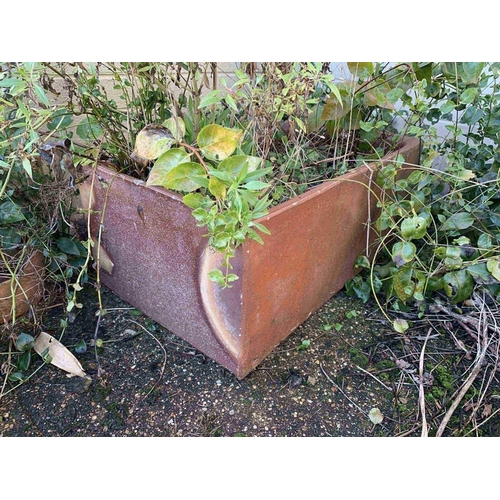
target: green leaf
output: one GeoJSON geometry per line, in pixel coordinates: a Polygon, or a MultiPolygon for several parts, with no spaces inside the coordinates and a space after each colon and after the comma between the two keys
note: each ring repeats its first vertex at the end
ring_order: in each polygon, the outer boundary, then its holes
{"type": "Polygon", "coordinates": [[[393,288],[396,294],[401,301],[404,302],[413,296],[416,286],[412,279],[413,272],[411,267],[404,267],[393,276],[393,288]]]}
{"type": "Polygon", "coordinates": [[[239,280],[239,276],[235,274],[231,273],[228,273],[225,278],[228,284],[229,283],[239,280]]]}
{"type": "Polygon", "coordinates": [[[403,333],[408,330],[409,326],[408,322],[406,320],[399,318],[398,318],[393,321],[393,326],[394,330],[400,333],[403,333]]]}
{"type": "Polygon", "coordinates": [[[215,282],[221,286],[225,286],[225,283],[224,276],[221,270],[217,269],[213,270],[208,273],[208,276],[211,281],[215,282]]]}
{"type": "Polygon", "coordinates": [[[22,382],[25,378],[25,376],[20,372],[14,372],[10,374],[9,373],[8,380],[12,382],[22,382]]]}
{"type": "Polygon", "coordinates": [[[17,361],[17,366],[18,370],[23,371],[24,371],[28,370],[31,362],[31,351],[27,350],[20,356],[19,357],[17,361]]]}
{"type": "Polygon", "coordinates": [[[353,76],[364,80],[372,75],[374,70],[374,66],[373,62],[346,62],[349,70],[353,76]]]}
{"type": "Polygon", "coordinates": [[[486,63],[485,62],[464,62],[459,64],[459,75],[463,80],[464,84],[477,84],[485,67],[486,63]]]}
{"type": "Polygon", "coordinates": [[[228,184],[231,184],[234,180],[230,174],[228,173],[213,169],[209,169],[209,174],[228,184]]]}
{"type": "Polygon", "coordinates": [[[447,272],[442,278],[443,284],[443,288],[446,294],[451,299],[452,305],[467,299],[472,294],[474,287],[474,280],[471,275],[464,270],[447,272]]]}
{"type": "Polygon", "coordinates": [[[227,187],[226,184],[214,176],[210,176],[209,183],[208,187],[211,194],[217,199],[224,199],[226,196],[227,187]]]}
{"type": "Polygon", "coordinates": [[[233,97],[229,94],[227,94],[224,99],[225,101],[231,109],[232,108],[234,111],[238,111],[238,108],[236,102],[233,97]]]}
{"type": "Polygon", "coordinates": [[[240,178],[241,174],[245,174],[245,181],[247,178],[248,174],[255,172],[262,163],[262,159],[257,157],[244,155],[235,155],[221,161],[217,170],[229,174],[228,178],[234,181],[240,178]]]}
{"type": "Polygon", "coordinates": [[[255,191],[259,191],[263,189],[270,187],[269,183],[264,182],[260,181],[251,181],[242,186],[248,190],[255,191]]]}
{"type": "Polygon", "coordinates": [[[308,339],[304,339],[301,344],[297,347],[297,351],[300,351],[305,350],[310,346],[310,342],[312,342],[308,339]]]}
{"type": "Polygon", "coordinates": [[[409,218],[405,218],[401,223],[401,233],[404,239],[419,239],[424,237],[427,232],[428,221],[422,217],[418,216],[409,218]]]}
{"type": "Polygon", "coordinates": [[[458,212],[449,217],[441,226],[441,231],[450,231],[466,229],[474,224],[475,218],[468,212],[458,212]]]}
{"type": "Polygon", "coordinates": [[[190,192],[200,188],[203,184],[202,179],[206,180],[206,174],[204,169],[200,164],[193,162],[183,162],[169,170],[162,178],[162,186],[168,189],[185,192],[190,192]]]}
{"type": "Polygon", "coordinates": [[[262,224],[256,222],[252,222],[251,225],[252,227],[256,227],[258,230],[267,235],[271,235],[271,231],[266,227],[262,224]]]}
{"type": "Polygon", "coordinates": [[[399,88],[395,88],[386,93],[386,97],[391,103],[395,103],[402,97],[404,93],[403,89],[399,88]]]}
{"type": "Polygon", "coordinates": [[[20,207],[15,203],[9,200],[5,202],[0,205],[0,225],[16,223],[25,220],[25,217],[20,207]]]}
{"type": "Polygon", "coordinates": [[[392,259],[396,266],[400,267],[407,263],[412,261],[415,257],[416,253],[416,246],[410,242],[404,241],[395,243],[392,248],[392,259]]]}
{"type": "Polygon", "coordinates": [[[82,339],[76,344],[75,348],[75,352],[78,354],[82,354],[86,352],[87,351],[87,347],[86,343],[84,339],[82,339]]]}
{"type": "Polygon", "coordinates": [[[182,118],[173,116],[163,122],[163,126],[164,126],[170,131],[172,135],[177,141],[182,141],[186,133],[186,127],[184,122],[182,118]]]}
{"type": "Polygon", "coordinates": [[[34,83],[33,86],[36,96],[41,103],[47,107],[50,107],[51,104],[50,101],[45,93],[44,89],[37,83],[34,83]]]}
{"type": "Polygon", "coordinates": [[[263,177],[271,173],[273,169],[272,167],[267,167],[269,168],[262,169],[258,169],[254,171],[249,171],[246,175],[243,180],[243,182],[249,182],[254,180],[258,180],[263,177]]]}
{"type": "Polygon", "coordinates": [[[167,176],[172,169],[183,163],[189,162],[190,156],[184,149],[175,148],[167,151],[160,156],[155,163],[149,174],[146,185],[157,185],[167,187],[167,176]]]}
{"type": "Polygon", "coordinates": [[[52,357],[50,354],[50,349],[48,346],[45,350],[40,353],[40,357],[42,358],[45,363],[50,364],[52,361],[52,357]]]}
{"type": "Polygon", "coordinates": [[[374,127],[374,124],[371,122],[366,122],[360,121],[359,124],[360,128],[364,131],[366,132],[370,132],[374,127]]]}
{"type": "Polygon", "coordinates": [[[209,213],[204,208],[200,207],[198,208],[197,208],[192,211],[192,215],[199,224],[203,224],[203,225],[207,224],[210,217],[209,213]]]}
{"type": "Polygon", "coordinates": [[[20,244],[21,240],[21,235],[18,230],[15,226],[11,227],[7,226],[7,227],[0,227],[0,247],[4,250],[8,250],[20,244]]]}
{"type": "Polygon", "coordinates": [[[30,335],[23,332],[23,333],[19,334],[19,335],[16,340],[15,343],[17,350],[23,352],[28,350],[32,348],[34,344],[35,338],[30,335]]]}
{"type": "Polygon", "coordinates": [[[250,238],[256,241],[263,246],[264,242],[260,235],[253,230],[249,228],[248,233],[249,238],[250,238]]]}
{"type": "Polygon", "coordinates": [[[491,257],[493,258],[488,259],[486,263],[487,267],[488,270],[491,274],[496,280],[500,281],[500,257],[491,257]]]}
{"type": "Polygon", "coordinates": [[[201,100],[199,105],[198,108],[199,109],[219,103],[224,95],[224,91],[220,89],[214,89],[206,94],[201,100]]]}
{"type": "Polygon", "coordinates": [[[422,62],[417,64],[415,63],[412,64],[417,67],[414,68],[415,72],[415,77],[416,75],[417,79],[421,81],[421,80],[426,79],[428,84],[429,82],[430,84],[432,77],[432,63],[426,63],[422,62]]]}
{"type": "Polygon", "coordinates": [[[62,129],[67,127],[72,124],[72,119],[71,114],[68,110],[64,109],[60,109],[55,111],[47,125],[48,130],[53,131],[53,130],[62,129]]]}
{"type": "Polygon", "coordinates": [[[362,300],[364,303],[368,302],[372,292],[370,284],[361,277],[362,276],[357,275],[350,280],[346,283],[346,288],[347,294],[351,296],[355,296],[362,300]]]}
{"type": "Polygon", "coordinates": [[[1,80],[0,81],[0,88],[8,88],[14,86],[19,86],[24,83],[24,81],[20,79],[12,77],[13,78],[5,78],[1,80]]]}
{"type": "Polygon", "coordinates": [[[231,156],[236,149],[243,134],[242,130],[226,128],[216,124],[212,124],[204,127],[199,133],[197,139],[197,143],[203,154],[207,158],[214,161],[221,161],[231,156]]]}
{"type": "Polygon", "coordinates": [[[469,125],[473,125],[480,121],[484,114],[483,110],[474,106],[469,106],[466,110],[464,114],[462,116],[460,121],[469,125]]]}
{"type": "Polygon", "coordinates": [[[80,249],[75,241],[67,237],[60,237],[57,241],[57,246],[64,254],[71,255],[80,256],[80,249]]]}
{"type": "Polygon", "coordinates": [[[371,264],[368,258],[364,255],[361,255],[356,258],[354,265],[355,268],[360,268],[369,269],[371,268],[371,264]]]}
{"type": "Polygon", "coordinates": [[[103,135],[103,131],[100,125],[95,117],[90,116],[83,119],[78,125],[76,129],[76,133],[82,140],[91,142],[98,139],[103,135]]]}
{"type": "Polygon", "coordinates": [[[488,270],[486,262],[481,262],[467,267],[467,271],[473,278],[476,283],[481,284],[491,284],[495,283],[494,279],[491,274],[488,270]]]}
{"type": "Polygon", "coordinates": [[[134,153],[140,157],[150,160],[154,160],[158,158],[163,154],[169,150],[175,141],[170,131],[163,126],[153,125],[148,125],[139,132],[136,138],[134,153]]]}
{"type": "Polygon", "coordinates": [[[478,94],[478,89],[477,87],[473,87],[467,89],[462,92],[459,99],[462,104],[469,104],[473,102],[477,96],[478,94]]]}
{"type": "Polygon", "coordinates": [[[31,163],[28,158],[23,158],[22,162],[23,168],[30,178],[33,179],[32,168],[31,163]]]}
{"type": "Polygon", "coordinates": [[[492,252],[490,250],[494,248],[494,247],[491,236],[490,235],[486,233],[482,233],[479,237],[477,243],[478,249],[482,256],[486,256],[487,257],[492,255],[492,252]]]}
{"type": "Polygon", "coordinates": [[[439,108],[442,114],[446,114],[451,112],[452,111],[456,108],[456,103],[455,103],[452,101],[448,100],[443,104],[439,108]]]}
{"type": "Polygon", "coordinates": [[[199,193],[189,193],[183,197],[183,202],[189,207],[193,209],[197,209],[202,207],[204,204],[205,200],[204,196],[199,193]]]}

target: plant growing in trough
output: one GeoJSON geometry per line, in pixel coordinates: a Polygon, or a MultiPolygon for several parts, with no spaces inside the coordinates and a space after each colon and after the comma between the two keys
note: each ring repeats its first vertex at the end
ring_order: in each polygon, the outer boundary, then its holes
{"type": "Polygon", "coordinates": [[[156,185],[184,193],[183,202],[194,210],[192,214],[198,224],[207,228],[210,246],[224,255],[224,272],[219,269],[212,270],[209,274],[209,278],[225,288],[239,277],[230,271],[232,267],[230,261],[236,249],[247,237],[263,243],[257,231],[269,234],[268,230],[260,223],[254,221],[266,215],[270,201],[264,192],[270,185],[261,180],[272,168],[262,168],[262,160],[257,157],[241,154],[236,154],[243,132],[239,130],[226,128],[216,124],[207,125],[198,132],[196,147],[183,142],[185,126],[181,118],[171,118],[165,122],[165,126],[148,126],[138,133],[133,156],[138,160],[155,161],[147,180],[147,185],[156,185]]]}

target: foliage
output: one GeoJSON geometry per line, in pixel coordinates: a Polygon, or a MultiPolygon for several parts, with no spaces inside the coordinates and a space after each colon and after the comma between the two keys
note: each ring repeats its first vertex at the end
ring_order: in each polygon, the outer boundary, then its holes
{"type": "Polygon", "coordinates": [[[149,123],[135,137],[135,149],[130,156],[142,167],[135,170],[144,177],[152,159],[156,159],[155,165],[148,173],[148,184],[155,184],[189,193],[183,200],[191,207],[198,224],[208,227],[211,248],[223,252],[225,272],[213,271],[210,277],[224,286],[238,277],[230,272],[229,260],[238,245],[248,237],[262,241],[255,228],[267,232],[255,219],[265,214],[270,203],[276,204],[309,188],[314,184],[336,176],[366,160],[379,157],[398,144],[399,137],[389,125],[398,114],[395,104],[408,86],[413,74],[407,64],[387,69],[384,65],[367,63],[351,65],[354,80],[341,86],[336,85],[328,63],[244,63],[235,70],[236,81],[230,84],[222,77],[220,88],[217,83],[216,66],[212,66],[212,89],[202,95],[201,90],[204,79],[197,66],[181,67],[186,74],[180,98],[171,97],[170,115],[166,120],[149,123]],[[230,159],[212,154],[205,142],[213,139],[210,131],[218,127],[218,131],[241,130],[235,141],[230,136],[217,138],[216,147],[220,156],[223,147],[229,147],[230,156],[238,146],[237,155],[230,159]],[[199,162],[192,162],[194,147],[186,145],[196,143],[205,160],[221,162],[215,170],[198,156],[199,162]],[[138,154],[145,137],[151,150],[138,154]],[[264,160],[263,168],[254,172],[260,157],[264,160]],[[183,149],[170,148],[183,139],[183,149]]]}
{"type": "MultiPolygon", "coordinates": [[[[12,319],[8,324],[2,325],[2,334],[8,331],[10,339],[17,339],[16,344],[20,353],[15,366],[6,363],[5,373],[10,374],[12,380],[23,380],[30,365],[30,343],[22,343],[23,333],[19,334],[17,327],[19,320],[15,305],[15,292],[24,264],[34,251],[42,252],[45,258],[45,283],[47,295],[53,293],[53,299],[62,292],[70,296],[74,290],[71,285],[77,274],[83,282],[86,274],[82,271],[88,252],[81,243],[70,235],[70,208],[73,191],[72,185],[76,172],[63,129],[68,123],[62,116],[57,105],[53,104],[52,88],[42,65],[37,63],[0,63],[0,282],[10,282],[12,298],[12,319]]],[[[39,320],[36,311],[31,309],[32,324],[37,327],[39,320]]],[[[24,327],[30,324],[25,320],[24,327]]]]}
{"type": "Polygon", "coordinates": [[[223,270],[217,269],[211,271],[208,277],[225,288],[239,277],[230,272],[231,267],[230,260],[234,255],[236,248],[248,237],[262,243],[262,239],[256,230],[269,234],[266,228],[254,220],[266,215],[269,202],[262,192],[269,185],[259,180],[266,174],[266,170],[261,168],[262,160],[257,157],[240,154],[237,150],[242,134],[242,130],[226,128],[216,124],[208,125],[201,129],[197,137],[197,148],[183,142],[184,122],[179,118],[171,118],[165,122],[165,126],[146,127],[138,134],[134,152],[136,157],[155,161],[148,178],[147,185],[157,185],[170,189],[186,193],[183,199],[186,205],[193,209],[193,216],[199,225],[207,228],[210,246],[224,255],[223,270]]]}
{"type": "Polygon", "coordinates": [[[404,114],[397,109],[396,104],[415,78],[412,68],[405,63],[392,68],[383,63],[348,63],[353,79],[337,83],[330,69],[330,63],[243,63],[235,72],[237,80],[230,85],[223,80],[223,88],[214,89],[201,100],[200,108],[209,108],[226,116],[230,112],[231,120],[246,130],[251,138],[251,153],[264,158],[273,169],[266,180],[272,184],[271,195],[275,204],[301,193],[316,184],[335,177],[369,159],[378,159],[399,144],[399,134],[393,125],[396,118],[406,121],[404,114]]]}
{"type": "Polygon", "coordinates": [[[113,162],[128,174],[141,178],[148,174],[131,158],[137,134],[147,125],[162,122],[173,116],[179,116],[185,122],[188,141],[193,139],[205,123],[202,114],[198,109],[201,93],[210,83],[211,74],[216,75],[216,69],[213,63],[152,63],[130,62],[108,63],[44,63],[49,74],[59,76],[63,81],[64,91],[60,97],[62,103],[60,113],[73,117],[78,124],[73,139],[82,160],[87,157],[113,162]]]}
{"type": "Polygon", "coordinates": [[[500,233],[499,184],[498,171],[499,161],[498,150],[500,127],[500,94],[498,85],[499,65],[482,63],[423,63],[414,66],[420,82],[413,88],[414,96],[404,99],[413,117],[407,132],[423,139],[422,166],[416,168],[405,178],[400,177],[398,164],[389,165],[380,170],[377,183],[385,189],[379,203],[382,212],[375,226],[382,238],[372,265],[366,258],[357,259],[359,266],[368,268],[369,273],[355,278],[348,284],[348,289],[366,301],[371,293],[384,292],[387,302],[399,311],[412,304],[423,304],[428,301],[443,300],[456,305],[471,297],[474,290],[481,288],[498,301],[500,294],[500,233]],[[444,121],[445,125],[443,132],[437,128],[444,121]]]}

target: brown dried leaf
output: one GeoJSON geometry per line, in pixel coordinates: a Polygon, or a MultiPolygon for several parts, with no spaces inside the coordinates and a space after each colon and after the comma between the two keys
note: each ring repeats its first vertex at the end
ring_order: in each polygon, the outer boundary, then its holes
{"type": "Polygon", "coordinates": [[[483,410],[482,414],[482,418],[486,418],[490,416],[492,413],[492,404],[486,404],[483,410]]]}
{"type": "Polygon", "coordinates": [[[48,352],[50,363],[67,372],[74,375],[85,378],[88,378],[81,365],[77,359],[65,346],[52,336],[45,332],[41,332],[36,339],[33,347],[35,351],[41,356],[48,352]]]}
{"type": "Polygon", "coordinates": [[[412,366],[411,365],[411,364],[402,359],[396,359],[395,364],[396,362],[397,367],[403,370],[407,369],[412,366]]]}

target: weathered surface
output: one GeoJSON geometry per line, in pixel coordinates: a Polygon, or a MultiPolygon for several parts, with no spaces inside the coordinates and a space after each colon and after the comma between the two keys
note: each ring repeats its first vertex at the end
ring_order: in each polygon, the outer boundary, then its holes
{"type": "MultiPolygon", "coordinates": [[[[264,238],[264,246],[250,240],[243,245],[232,262],[240,278],[231,289],[221,290],[207,278],[207,272],[220,263],[220,258],[208,248],[204,229],[196,226],[190,209],[183,204],[180,196],[164,189],[147,187],[143,183],[100,166],[97,176],[91,176],[81,191],[83,207],[90,207],[93,238],[98,241],[101,226],[101,246],[96,245],[104,256],[101,276],[102,282],[122,298],[241,378],[245,376],[286,337],[334,294],[356,273],[353,261],[368,246],[367,221],[376,219],[376,196],[370,195],[367,186],[376,191],[372,165],[359,168],[333,181],[328,181],[298,197],[274,208],[261,221],[273,234],[264,238]]],[[[418,163],[419,141],[409,140],[400,151],[411,165],[418,163]]]]}
{"type": "Polygon", "coordinates": [[[200,260],[208,241],[203,237],[204,229],[197,227],[188,207],[183,204],[181,196],[160,188],[146,187],[144,183],[104,167],[99,167],[97,175],[90,177],[86,185],[80,190],[82,207],[91,207],[91,232],[96,244],[94,248],[103,249],[106,255],[106,265],[101,267],[100,277],[102,282],[120,297],[230,370],[236,371],[236,364],[217,339],[213,332],[204,310],[199,283],[200,260]],[[102,229],[99,237],[101,219],[102,229]]]}
{"type": "Polygon", "coordinates": [[[0,276],[0,324],[12,320],[14,312],[17,318],[26,314],[34,306],[39,302],[43,295],[44,287],[43,283],[45,262],[43,254],[39,251],[35,251],[30,254],[21,268],[14,286],[12,290],[10,276],[0,276]],[[14,295],[15,300],[12,299],[14,295]]]}

